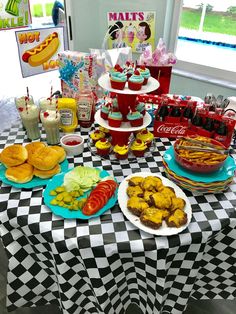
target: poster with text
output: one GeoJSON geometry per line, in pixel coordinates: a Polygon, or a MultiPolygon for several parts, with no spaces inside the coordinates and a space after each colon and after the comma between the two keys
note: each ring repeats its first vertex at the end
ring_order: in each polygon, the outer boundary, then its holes
{"type": "Polygon", "coordinates": [[[58,53],[65,50],[63,27],[53,27],[49,28],[33,29],[25,31],[16,31],[16,37],[22,74],[23,77],[26,77],[54,70],[58,70],[58,53]]]}
{"type": "Polygon", "coordinates": [[[20,28],[29,26],[30,23],[31,25],[31,17],[29,1],[27,0],[1,0],[0,3],[0,30],[4,30],[16,28],[20,28]]]}
{"type": "Polygon", "coordinates": [[[107,12],[108,28],[108,48],[110,49],[120,47],[130,46],[133,52],[140,53],[144,51],[146,46],[151,45],[154,50],[155,38],[155,11],[141,11],[139,12],[107,12]]]}

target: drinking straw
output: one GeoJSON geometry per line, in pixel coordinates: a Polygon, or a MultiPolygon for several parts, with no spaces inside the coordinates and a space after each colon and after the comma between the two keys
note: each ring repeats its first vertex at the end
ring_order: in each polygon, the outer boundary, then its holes
{"type": "Polygon", "coordinates": [[[27,115],[28,113],[28,108],[29,94],[29,89],[27,85],[26,89],[27,95],[25,98],[25,104],[27,115]]]}
{"type": "Polygon", "coordinates": [[[50,95],[50,106],[52,104],[52,100],[53,90],[53,86],[51,84],[50,95]]]}

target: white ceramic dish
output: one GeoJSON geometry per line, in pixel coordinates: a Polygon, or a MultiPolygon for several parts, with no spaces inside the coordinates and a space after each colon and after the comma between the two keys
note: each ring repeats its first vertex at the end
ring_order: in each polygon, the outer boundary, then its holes
{"type": "Polygon", "coordinates": [[[140,229],[150,234],[162,236],[168,236],[180,233],[188,226],[191,220],[192,216],[192,210],[190,202],[185,194],[178,186],[168,179],[160,175],[149,172],[138,172],[128,176],[123,180],[119,186],[118,193],[118,202],[121,209],[123,213],[130,222],[140,229]],[[143,176],[141,177],[153,176],[160,177],[164,185],[174,188],[177,197],[181,197],[185,200],[186,204],[184,209],[187,215],[188,220],[186,224],[180,228],[168,227],[164,221],[160,228],[156,230],[151,228],[144,225],[137,216],[133,214],[128,210],[127,205],[128,197],[126,192],[128,185],[128,180],[135,176],[143,176]]]}
{"type": "Polygon", "coordinates": [[[60,139],[60,143],[61,145],[65,150],[67,155],[70,156],[76,156],[82,154],[82,153],[84,149],[84,139],[81,135],[77,134],[66,134],[60,139]],[[68,145],[65,143],[75,141],[79,142],[79,144],[75,145],[68,145]]]}

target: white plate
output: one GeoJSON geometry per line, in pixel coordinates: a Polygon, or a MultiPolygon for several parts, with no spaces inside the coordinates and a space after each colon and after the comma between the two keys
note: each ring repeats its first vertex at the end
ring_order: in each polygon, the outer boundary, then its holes
{"type": "Polygon", "coordinates": [[[126,83],[125,87],[123,90],[113,89],[111,86],[110,82],[109,73],[107,73],[103,75],[98,79],[98,83],[103,89],[120,94],[124,94],[135,95],[152,92],[153,91],[157,89],[160,85],[158,81],[155,78],[151,77],[148,80],[148,84],[141,87],[141,90],[137,91],[131,90],[128,88],[128,83],[126,83]]]}
{"type": "Polygon", "coordinates": [[[167,236],[177,234],[183,231],[189,224],[191,220],[192,216],[192,210],[191,205],[187,197],[183,191],[175,184],[171,181],[161,175],[148,172],[138,172],[128,176],[123,180],[119,186],[118,193],[118,202],[121,209],[123,213],[130,222],[140,229],[146,232],[154,235],[167,236]],[[160,228],[156,230],[146,226],[140,221],[139,217],[133,214],[128,210],[127,205],[128,197],[126,192],[128,185],[128,180],[135,176],[139,176],[144,177],[151,176],[155,176],[160,178],[165,186],[168,186],[174,188],[177,197],[180,197],[185,200],[186,204],[184,209],[187,215],[188,220],[186,224],[179,228],[172,227],[168,227],[164,221],[160,228]]]}
{"type": "Polygon", "coordinates": [[[132,127],[129,122],[122,122],[121,127],[112,127],[108,125],[108,120],[103,120],[105,119],[101,118],[101,113],[100,115],[101,110],[98,110],[95,114],[95,121],[101,126],[107,129],[115,131],[124,132],[132,132],[140,130],[148,126],[152,121],[152,119],[149,113],[146,112],[143,118],[143,122],[142,126],[136,127],[132,127]]]}

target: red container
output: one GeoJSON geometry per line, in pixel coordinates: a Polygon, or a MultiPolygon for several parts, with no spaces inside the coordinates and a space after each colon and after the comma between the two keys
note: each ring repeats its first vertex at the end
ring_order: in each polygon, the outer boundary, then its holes
{"type": "MultiPolygon", "coordinates": [[[[184,158],[178,154],[176,147],[179,143],[181,139],[177,139],[175,143],[174,144],[174,151],[175,159],[178,164],[184,168],[193,172],[200,173],[210,173],[219,170],[223,165],[227,157],[227,155],[223,161],[220,161],[216,164],[207,164],[195,162],[191,161],[186,158],[184,158]]],[[[221,143],[213,139],[210,139],[211,140],[210,143],[220,146],[224,148],[226,147],[221,143]]],[[[195,136],[191,136],[193,139],[197,137],[197,135],[195,136]]],[[[208,139],[209,141],[209,138],[207,138],[208,139]]]]}

